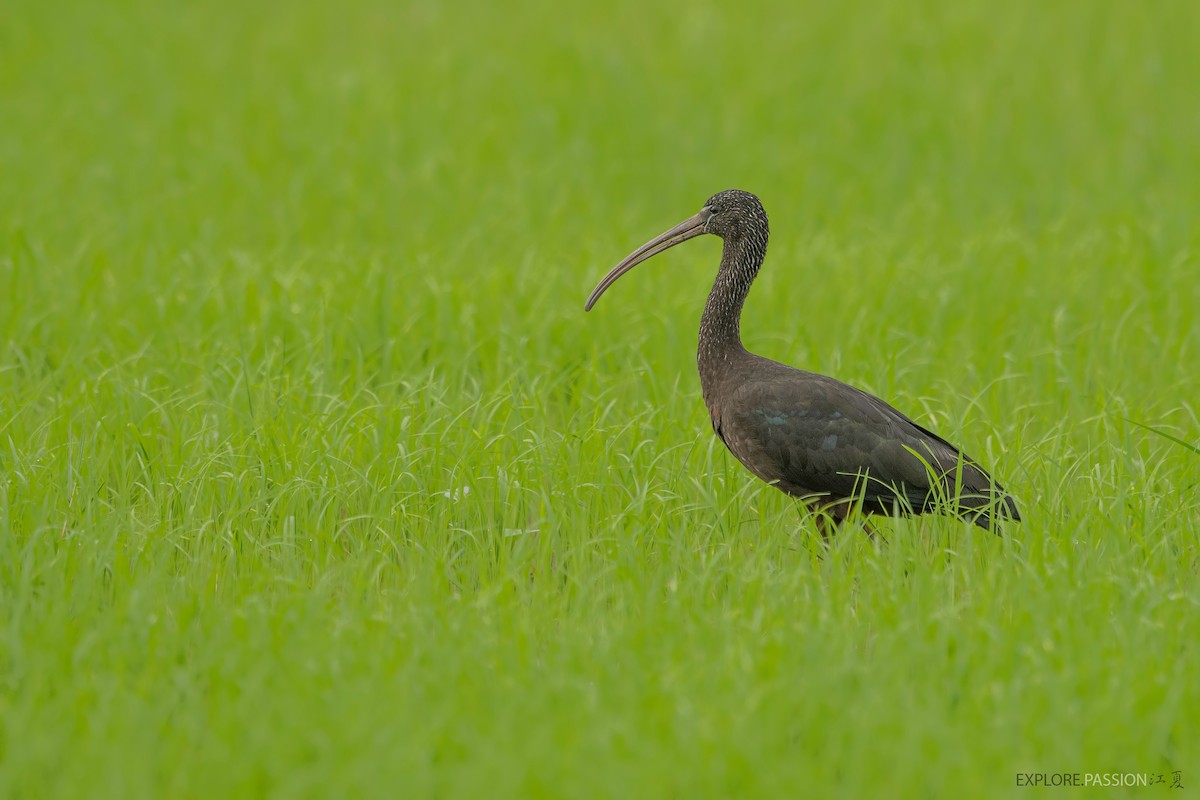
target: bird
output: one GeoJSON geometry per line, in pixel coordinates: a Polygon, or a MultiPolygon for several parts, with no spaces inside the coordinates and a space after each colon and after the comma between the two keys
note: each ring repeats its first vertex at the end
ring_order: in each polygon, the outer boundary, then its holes
{"type": "Polygon", "coordinates": [[[859,508],[858,520],[871,536],[875,531],[863,515],[910,516],[934,512],[950,513],[998,534],[998,520],[1021,521],[1016,502],[974,459],[879,398],[837,379],[786,365],[748,351],[742,344],[740,324],[744,303],[765,259],[769,235],[768,217],[757,195],[733,188],[710,196],[699,212],[647,242],[616,265],[599,282],[586,300],[585,311],[591,311],[603,293],[635,266],[689,239],[709,233],[723,239],[722,258],[700,320],[697,361],[703,399],[714,431],[735,458],[758,478],[806,504],[814,514],[819,532],[826,541],[859,508]]]}

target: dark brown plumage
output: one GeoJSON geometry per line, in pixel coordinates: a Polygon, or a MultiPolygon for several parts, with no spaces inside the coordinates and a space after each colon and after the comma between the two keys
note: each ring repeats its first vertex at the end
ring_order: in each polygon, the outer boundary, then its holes
{"type": "Polygon", "coordinates": [[[766,213],[756,195],[729,189],[710,198],[700,212],[642,246],[610,271],[587,298],[587,311],[619,277],[643,261],[683,241],[708,232],[724,239],[722,260],[701,319],[697,360],[703,395],[715,431],[735,457],[756,476],[841,522],[855,505],[872,514],[918,514],[944,507],[991,531],[996,516],[1020,521],[1015,501],[978,464],[942,438],[920,426],[882,400],[832,378],[796,369],[748,352],[740,340],[740,316],[748,291],[765,258],[769,229],[766,213]]]}

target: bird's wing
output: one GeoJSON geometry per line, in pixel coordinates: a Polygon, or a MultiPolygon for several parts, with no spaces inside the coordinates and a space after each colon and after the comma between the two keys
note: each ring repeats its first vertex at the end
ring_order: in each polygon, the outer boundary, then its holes
{"type": "Polygon", "coordinates": [[[882,400],[831,378],[789,370],[783,374],[744,383],[733,392],[731,408],[720,414],[721,436],[735,456],[760,477],[793,494],[813,493],[837,498],[862,497],[866,504],[886,511],[899,499],[919,511],[932,502],[930,468],[945,481],[956,482],[967,492],[990,492],[992,480],[980,467],[940,437],[919,426],[882,400]]]}

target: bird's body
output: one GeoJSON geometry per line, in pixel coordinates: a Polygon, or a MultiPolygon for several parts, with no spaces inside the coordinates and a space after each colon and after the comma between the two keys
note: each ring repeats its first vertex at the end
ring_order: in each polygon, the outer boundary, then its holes
{"type": "Polygon", "coordinates": [[[942,506],[990,530],[996,515],[1020,520],[1015,502],[974,460],[876,397],[829,377],[791,367],[746,351],[740,339],[740,316],[748,291],[764,259],[769,231],[766,214],[755,195],[730,189],[711,197],[701,212],[638,249],[605,276],[588,300],[588,309],[616,279],[640,262],[697,234],[714,233],[724,240],[722,262],[701,319],[697,360],[703,396],[714,430],[731,452],[751,473],[841,522],[853,506],[874,514],[924,513],[942,506]]]}
{"type": "MultiPolygon", "coordinates": [[[[963,510],[981,509],[975,521],[990,528],[989,507],[992,501],[993,481],[977,464],[951,445],[878,398],[829,377],[796,369],[747,352],[730,357],[705,399],[715,432],[739,461],[761,479],[798,498],[815,499],[836,519],[844,518],[850,502],[859,502],[867,513],[890,514],[897,510],[921,513],[932,510],[938,495],[930,480],[930,473],[953,476],[961,464],[961,488],[957,492],[951,484],[939,488],[963,510]]],[[[1015,504],[1006,497],[1008,515],[1016,517],[1015,504]]]]}

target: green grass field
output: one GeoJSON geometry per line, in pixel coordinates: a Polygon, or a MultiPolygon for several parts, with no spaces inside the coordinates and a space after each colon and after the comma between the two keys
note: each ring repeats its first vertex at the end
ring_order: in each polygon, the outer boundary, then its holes
{"type": "Polygon", "coordinates": [[[0,797],[1176,797],[1200,788],[1200,226],[1200,5],[1185,2],[931,3],[608,2],[603,4],[380,2],[108,3],[19,0],[0,15],[0,797]],[[953,518],[882,521],[888,546],[846,532],[824,557],[815,529],[790,500],[748,475],[711,434],[693,363],[697,320],[721,250],[712,236],[677,249],[623,279],[585,316],[586,293],[624,254],[731,186],[761,195],[775,234],[742,328],[750,349],[872,390],[983,461],[1018,499],[1025,521],[996,538],[953,518]],[[1187,788],[1018,789],[1018,773],[1133,773],[1174,778],[1187,788]]]}

